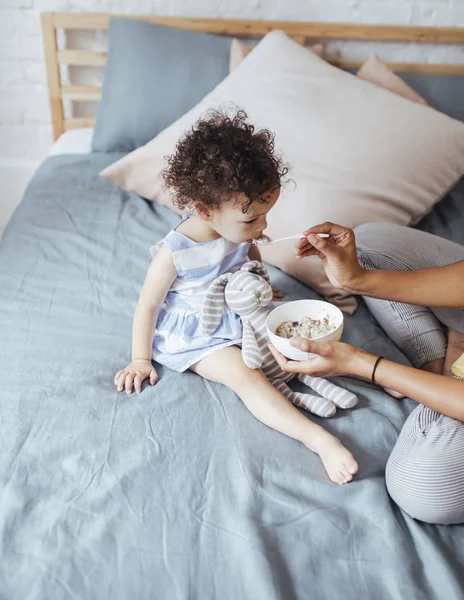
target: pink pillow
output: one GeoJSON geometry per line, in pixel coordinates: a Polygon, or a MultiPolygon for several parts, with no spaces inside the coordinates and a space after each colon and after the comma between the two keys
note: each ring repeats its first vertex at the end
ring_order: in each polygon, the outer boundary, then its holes
{"type": "Polygon", "coordinates": [[[376,54],[372,54],[357,72],[356,76],[371,83],[388,90],[393,93],[403,97],[411,101],[428,106],[428,103],[416,92],[398,76],[385,64],[380,60],[376,54]]]}

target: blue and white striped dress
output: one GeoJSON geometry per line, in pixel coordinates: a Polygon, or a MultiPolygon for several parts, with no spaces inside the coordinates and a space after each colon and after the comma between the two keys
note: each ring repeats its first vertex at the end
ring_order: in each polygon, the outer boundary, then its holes
{"type": "Polygon", "coordinates": [[[177,278],[173,284],[159,313],[153,344],[153,359],[157,362],[179,372],[184,371],[211,353],[225,347],[233,345],[241,345],[242,329],[240,317],[234,313],[225,305],[223,318],[213,335],[207,335],[200,329],[200,315],[206,291],[213,280],[226,272],[238,270],[248,259],[250,243],[237,244],[221,238],[205,243],[198,243],[188,238],[174,229],[156,245],[150,249],[151,255],[155,256],[162,244],[166,245],[172,252],[177,273],[177,278]]]}

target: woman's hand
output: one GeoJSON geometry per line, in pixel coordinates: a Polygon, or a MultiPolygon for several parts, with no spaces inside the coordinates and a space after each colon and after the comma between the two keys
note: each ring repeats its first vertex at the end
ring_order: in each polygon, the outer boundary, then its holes
{"type": "Polygon", "coordinates": [[[286,358],[270,345],[269,348],[282,370],[293,373],[302,373],[319,377],[342,375],[355,376],[369,381],[376,358],[375,357],[354,346],[339,342],[312,342],[304,338],[294,337],[289,341],[293,346],[305,352],[310,352],[317,355],[313,358],[302,361],[291,361],[286,358]]]}
{"type": "Polygon", "coordinates": [[[359,281],[366,272],[359,264],[356,252],[355,236],[352,229],[342,227],[332,223],[328,222],[303,231],[304,237],[296,243],[296,254],[297,258],[314,255],[320,258],[330,282],[335,286],[354,293],[359,286],[359,281]],[[330,234],[328,239],[318,237],[318,233],[330,234]]]}
{"type": "MultiPolygon", "coordinates": [[[[451,418],[464,422],[464,382],[459,380],[407,366],[383,359],[378,364],[375,374],[375,381],[380,386],[391,389],[451,418]]],[[[300,373],[317,376],[345,375],[372,382],[372,375],[377,357],[351,345],[338,342],[313,342],[300,338],[292,338],[291,344],[304,351],[314,353],[316,357],[303,361],[290,361],[280,354],[273,346],[269,346],[271,351],[281,368],[285,371],[293,373],[300,373]]]]}
{"type": "Polygon", "coordinates": [[[126,368],[117,372],[114,379],[114,383],[119,391],[123,391],[125,389],[126,393],[130,394],[133,386],[135,392],[140,393],[142,388],[142,383],[145,379],[149,379],[150,385],[154,385],[158,379],[157,373],[150,360],[142,359],[135,359],[126,368]]]}

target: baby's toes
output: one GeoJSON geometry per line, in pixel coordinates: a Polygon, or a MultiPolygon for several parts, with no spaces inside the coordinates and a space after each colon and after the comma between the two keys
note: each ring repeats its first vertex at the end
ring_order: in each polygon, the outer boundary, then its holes
{"type": "Polygon", "coordinates": [[[343,483],[347,483],[353,479],[353,477],[351,473],[350,473],[345,465],[344,464],[341,470],[341,475],[343,479],[343,483]]]}
{"type": "Polygon", "coordinates": [[[358,465],[356,461],[352,455],[351,456],[349,460],[345,460],[344,464],[345,470],[347,470],[349,474],[354,475],[358,470],[358,465]]]}
{"type": "Polygon", "coordinates": [[[328,471],[329,479],[334,483],[338,485],[342,485],[344,482],[344,477],[341,471],[334,471],[332,472],[328,471]]]}

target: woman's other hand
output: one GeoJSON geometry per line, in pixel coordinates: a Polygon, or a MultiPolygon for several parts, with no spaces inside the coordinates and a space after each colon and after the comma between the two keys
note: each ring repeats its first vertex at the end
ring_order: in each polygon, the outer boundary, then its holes
{"type": "Polygon", "coordinates": [[[302,373],[317,377],[334,376],[341,375],[354,376],[369,380],[376,357],[354,346],[339,342],[315,342],[299,337],[294,337],[289,341],[293,346],[305,352],[313,353],[315,357],[301,361],[293,361],[289,360],[281,354],[270,344],[269,348],[282,370],[293,373],[302,373]]]}

